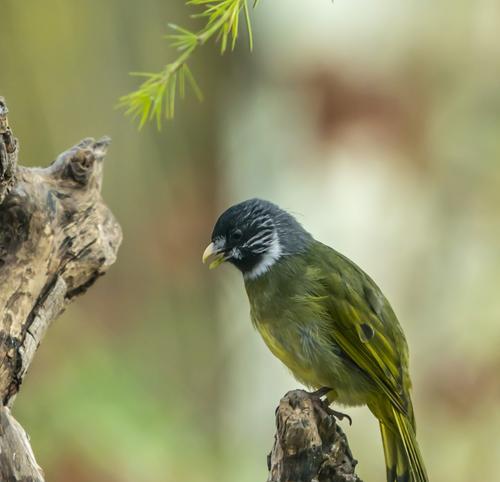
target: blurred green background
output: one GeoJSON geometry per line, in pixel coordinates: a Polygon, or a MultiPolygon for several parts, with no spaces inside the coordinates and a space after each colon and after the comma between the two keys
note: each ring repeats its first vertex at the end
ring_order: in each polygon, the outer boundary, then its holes
{"type": "MultiPolygon", "coordinates": [[[[156,71],[174,55],[163,39],[167,21],[193,26],[181,0],[2,1],[0,9],[0,93],[9,101],[11,124],[20,140],[22,164],[44,165],[82,137],[108,135],[114,139],[105,170],[104,196],[124,228],[124,241],[116,266],[54,324],[43,343],[15,405],[15,415],[30,434],[33,447],[49,481],[128,481],[253,482],[266,480],[266,455],[273,442],[274,408],[283,392],[298,386],[252,330],[240,275],[228,267],[209,273],[200,260],[217,214],[231,203],[255,196],[266,197],[295,213],[308,230],[364,267],[378,282],[398,313],[410,345],[419,438],[432,481],[496,480],[500,469],[500,298],[500,5],[497,0],[409,2],[265,0],[255,13],[255,53],[250,56],[243,41],[235,53],[221,58],[211,45],[202,49],[191,66],[207,97],[201,105],[191,98],[178,105],[176,120],[157,132],[151,124],[140,132],[114,108],[118,97],[137,86],[129,71],[156,71]]],[[[383,458],[377,424],[367,409],[349,410],[355,425],[346,428],[362,477],[368,482],[384,481],[383,458]]]]}

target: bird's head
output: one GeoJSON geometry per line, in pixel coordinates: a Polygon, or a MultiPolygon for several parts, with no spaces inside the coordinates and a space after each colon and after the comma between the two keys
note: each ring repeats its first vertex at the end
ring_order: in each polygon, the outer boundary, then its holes
{"type": "Polygon", "coordinates": [[[209,267],[214,268],[227,261],[236,266],[246,278],[254,279],[269,270],[274,263],[284,256],[302,252],[310,242],[312,238],[291,215],[274,204],[260,199],[251,199],[235,205],[226,210],[218,219],[213,230],[211,242],[203,254],[203,263],[211,260],[209,267]]]}

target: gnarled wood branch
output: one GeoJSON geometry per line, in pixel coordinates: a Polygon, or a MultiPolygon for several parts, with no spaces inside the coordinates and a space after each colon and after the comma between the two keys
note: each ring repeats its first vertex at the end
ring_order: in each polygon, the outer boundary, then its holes
{"type": "Polygon", "coordinates": [[[347,438],[336,422],[335,417],[329,409],[328,404],[313,394],[302,390],[294,390],[286,394],[281,400],[276,412],[276,423],[277,429],[273,448],[268,458],[269,477],[267,482],[362,482],[354,472],[357,462],[353,457],[348,445],[347,438]]]}
{"type": "Polygon", "coordinates": [[[48,168],[24,168],[17,165],[18,145],[7,123],[7,107],[0,97],[0,398],[0,480],[44,480],[33,456],[26,435],[7,410],[12,404],[39,345],[49,325],[75,297],[85,292],[114,262],[122,238],[121,229],[101,197],[102,168],[109,141],[108,137],[100,140],[86,139],[62,154],[48,168]]]}

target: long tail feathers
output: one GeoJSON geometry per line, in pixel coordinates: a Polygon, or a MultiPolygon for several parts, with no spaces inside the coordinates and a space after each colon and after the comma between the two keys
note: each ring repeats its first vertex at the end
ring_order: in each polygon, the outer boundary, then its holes
{"type": "Polygon", "coordinates": [[[388,420],[382,419],[380,422],[380,427],[384,450],[387,472],[387,482],[429,482],[424,463],[417,443],[412,417],[401,413],[395,408],[391,406],[390,416],[388,420]]]}

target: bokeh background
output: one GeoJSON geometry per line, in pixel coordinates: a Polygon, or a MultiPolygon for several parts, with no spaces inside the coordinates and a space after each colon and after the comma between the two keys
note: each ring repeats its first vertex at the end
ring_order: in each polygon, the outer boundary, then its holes
{"type": "MultiPolygon", "coordinates": [[[[82,137],[110,135],[114,141],[106,163],[104,196],[123,226],[125,238],[118,260],[111,272],[55,322],[43,343],[15,405],[15,414],[30,434],[33,447],[49,481],[254,482],[266,479],[266,455],[272,444],[274,409],[282,393],[298,385],[265,347],[249,323],[247,304],[239,274],[227,266],[211,273],[199,262],[217,215],[231,203],[255,196],[268,198],[293,212],[314,235],[354,259],[377,280],[400,317],[409,341],[419,437],[432,481],[496,480],[500,471],[500,209],[500,5],[497,0],[409,2],[265,0],[254,14],[256,49],[251,56],[242,41],[236,52],[221,58],[211,45],[202,49],[191,65],[207,97],[203,104],[189,98],[178,106],[176,119],[158,132],[150,125],[140,132],[114,108],[118,97],[136,87],[128,71],[156,71],[174,55],[162,38],[168,21],[194,27],[181,0],[35,1],[2,0],[0,8],[0,94],[7,98],[11,123],[21,143],[22,163],[42,166],[82,137]]],[[[376,422],[366,409],[350,410],[355,425],[346,429],[364,481],[384,481],[383,456],[376,422]]]]}

